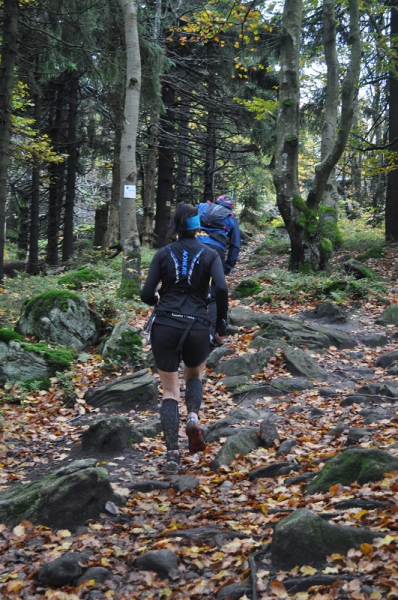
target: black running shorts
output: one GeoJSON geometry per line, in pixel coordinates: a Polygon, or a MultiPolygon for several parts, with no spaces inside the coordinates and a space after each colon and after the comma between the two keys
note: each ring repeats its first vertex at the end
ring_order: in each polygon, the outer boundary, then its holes
{"type": "Polygon", "coordinates": [[[152,327],[151,336],[151,340],[152,350],[156,366],[159,370],[167,372],[177,372],[182,358],[186,366],[193,368],[198,366],[206,360],[210,349],[210,337],[208,328],[192,328],[188,334],[179,353],[176,349],[184,333],[184,329],[163,325],[155,322],[152,327]]]}

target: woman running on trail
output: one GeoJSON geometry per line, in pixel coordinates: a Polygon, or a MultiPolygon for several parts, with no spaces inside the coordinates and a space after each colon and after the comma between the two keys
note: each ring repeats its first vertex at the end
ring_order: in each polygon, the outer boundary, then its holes
{"type": "Polygon", "coordinates": [[[221,259],[216,251],[200,243],[196,238],[200,224],[196,208],[184,203],[179,203],[173,217],[173,229],[177,237],[176,241],[158,251],[152,260],[147,278],[141,293],[142,301],[155,307],[149,324],[152,350],[163,390],[163,401],[159,412],[167,450],[165,470],[169,472],[177,472],[181,463],[178,441],[180,388],[178,371],[181,358],[184,362],[185,398],[188,415],[186,425],[189,449],[192,454],[204,450],[205,444],[202,438],[198,416],[203,396],[202,374],[210,348],[209,321],[207,306],[210,278],[216,287],[217,319],[215,338],[220,344],[225,341],[228,304],[228,291],[221,259]],[[160,281],[161,285],[159,292],[155,291],[160,281]]]}

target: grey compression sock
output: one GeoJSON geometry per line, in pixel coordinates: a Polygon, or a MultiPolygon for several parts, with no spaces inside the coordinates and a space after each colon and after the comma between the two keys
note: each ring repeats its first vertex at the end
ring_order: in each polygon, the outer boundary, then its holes
{"type": "Polygon", "coordinates": [[[167,450],[178,450],[178,441],[179,417],[178,402],[172,398],[167,398],[163,400],[160,411],[160,418],[166,444],[167,450]]]}
{"type": "Polygon", "coordinates": [[[203,385],[200,379],[194,378],[190,378],[186,383],[185,398],[188,414],[192,412],[199,413],[203,397],[203,385]]]}

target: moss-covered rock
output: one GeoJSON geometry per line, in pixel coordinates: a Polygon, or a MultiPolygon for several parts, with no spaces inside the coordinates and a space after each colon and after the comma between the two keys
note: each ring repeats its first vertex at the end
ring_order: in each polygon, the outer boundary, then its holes
{"type": "Polygon", "coordinates": [[[95,283],[100,281],[104,279],[102,275],[97,271],[89,267],[80,267],[78,270],[67,274],[63,276],[59,279],[58,283],[72,289],[82,289],[83,285],[87,283],[95,283]]]}
{"type": "Polygon", "coordinates": [[[329,554],[338,553],[346,554],[352,548],[359,548],[362,543],[371,543],[380,534],[364,528],[341,526],[329,523],[308,509],[299,509],[278,523],[275,528],[271,546],[271,556],[274,566],[278,569],[289,570],[297,566],[321,564],[329,554]]]}
{"type": "Polygon", "coordinates": [[[10,527],[14,527],[23,520],[28,520],[35,525],[45,525],[49,527],[65,529],[72,529],[90,519],[98,518],[99,514],[104,510],[106,502],[114,499],[114,494],[110,484],[108,473],[105,469],[96,466],[95,458],[83,461],[76,461],[54,473],[32,484],[14,487],[12,489],[0,492],[0,521],[10,527]]]}
{"type": "Polygon", "coordinates": [[[13,330],[8,329],[4,328],[0,328],[0,342],[4,342],[6,344],[11,341],[25,342],[26,340],[24,337],[13,330]]]}
{"type": "Polygon", "coordinates": [[[100,333],[99,325],[91,312],[85,299],[74,293],[66,290],[50,290],[36,296],[25,303],[21,316],[16,327],[16,331],[21,334],[35,337],[40,340],[44,340],[80,351],[97,341],[100,333]]]}
{"type": "Polygon", "coordinates": [[[359,261],[353,259],[349,259],[343,263],[343,268],[349,275],[353,275],[357,279],[362,279],[366,278],[373,281],[379,281],[380,279],[379,275],[374,271],[359,261]]]}
{"type": "Polygon", "coordinates": [[[42,293],[29,300],[25,301],[23,312],[26,317],[31,316],[33,319],[38,320],[47,315],[55,307],[63,312],[67,312],[70,308],[71,302],[75,303],[79,303],[81,299],[78,295],[72,292],[63,290],[49,290],[42,293]]]}
{"type": "Polygon", "coordinates": [[[235,288],[233,294],[233,298],[242,298],[256,295],[260,292],[262,288],[258,281],[254,279],[245,279],[240,282],[235,288]]]}
{"type": "Polygon", "coordinates": [[[68,368],[75,357],[75,351],[59,345],[42,342],[35,343],[27,340],[17,333],[10,330],[2,329],[0,332],[0,379],[5,380],[23,382],[27,390],[31,384],[31,389],[49,389],[49,377],[59,371],[63,371],[68,368]]]}
{"type": "Polygon", "coordinates": [[[357,260],[362,262],[367,260],[370,259],[375,259],[384,258],[386,254],[385,255],[385,251],[382,247],[378,246],[374,246],[376,247],[371,248],[366,252],[357,257],[357,260]]]}
{"type": "Polygon", "coordinates": [[[102,354],[103,359],[107,362],[118,365],[122,365],[127,364],[133,367],[136,366],[142,362],[143,341],[136,328],[132,327],[126,322],[120,321],[115,326],[110,337],[106,342],[103,349],[102,354]]]}
{"type": "Polygon", "coordinates": [[[386,308],[380,316],[376,319],[376,323],[378,324],[387,325],[398,325],[398,307],[397,305],[393,305],[386,308]]]}
{"type": "Polygon", "coordinates": [[[317,477],[306,487],[306,492],[311,494],[326,491],[332,486],[338,484],[349,486],[356,481],[358,484],[362,484],[373,481],[381,480],[385,474],[398,469],[398,460],[386,452],[376,449],[349,448],[330,459],[317,477]]]}

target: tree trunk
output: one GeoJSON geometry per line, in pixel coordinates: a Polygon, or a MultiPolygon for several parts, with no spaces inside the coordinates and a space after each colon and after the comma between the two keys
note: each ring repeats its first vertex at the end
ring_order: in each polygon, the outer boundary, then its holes
{"type": "Polygon", "coordinates": [[[174,110],[175,92],[172,86],[165,82],[162,89],[162,98],[166,111],[160,118],[159,153],[158,164],[158,186],[156,198],[156,222],[154,234],[156,248],[166,245],[169,239],[169,234],[171,211],[174,193],[173,187],[174,151],[174,147],[172,141],[174,137],[175,117],[174,110]]]}
{"type": "Polygon", "coordinates": [[[69,81],[67,82],[68,92],[68,130],[67,149],[68,153],[66,183],[63,237],[62,259],[65,263],[73,253],[74,247],[74,211],[76,188],[77,154],[77,134],[76,136],[77,127],[78,89],[79,81],[78,73],[74,71],[69,74],[69,81]]]}
{"type": "MultiPolygon", "coordinates": [[[[64,163],[50,163],[49,170],[50,181],[49,190],[48,215],[47,222],[47,238],[46,261],[48,264],[53,266],[58,265],[59,260],[58,255],[58,244],[60,217],[60,213],[62,202],[64,183],[64,163]]],[[[55,111],[50,120],[50,127],[49,136],[56,151],[60,153],[60,147],[62,135],[62,124],[64,95],[64,85],[62,79],[54,83],[54,93],[55,111]]]]}
{"type": "Polygon", "coordinates": [[[208,200],[213,201],[214,197],[214,179],[216,155],[216,127],[215,116],[212,110],[209,110],[207,117],[206,138],[206,151],[205,160],[203,201],[205,202],[208,200]]]}
{"type": "Polygon", "coordinates": [[[112,182],[108,221],[105,239],[105,247],[110,247],[119,244],[120,240],[120,217],[119,213],[120,203],[120,164],[121,142],[123,126],[123,105],[124,85],[117,85],[115,91],[115,132],[113,156],[112,177],[112,182]]]}
{"type": "Polygon", "coordinates": [[[3,284],[4,274],[5,219],[7,192],[7,178],[9,159],[11,132],[12,102],[12,98],[14,83],[14,70],[16,59],[18,22],[19,14],[19,0],[3,0],[3,24],[1,54],[0,71],[0,186],[0,284],[3,284]]]}
{"type": "Polygon", "coordinates": [[[321,162],[315,168],[315,175],[314,182],[308,195],[307,202],[308,207],[313,210],[317,210],[321,201],[324,190],[328,179],[333,169],[344,152],[353,120],[355,99],[356,98],[361,56],[361,48],[359,22],[359,15],[358,0],[349,0],[350,31],[348,43],[351,47],[350,56],[350,60],[342,87],[342,100],[340,126],[333,146],[329,152],[321,162]]]}
{"type": "MultiPolygon", "coordinates": [[[[360,67],[360,41],[358,0],[349,0],[350,28],[349,43],[351,47],[350,58],[342,88],[342,101],[340,126],[330,150],[322,157],[321,161],[315,168],[315,176],[305,203],[298,193],[297,169],[298,163],[298,120],[299,80],[298,74],[300,54],[299,42],[302,13],[301,0],[286,0],[283,19],[283,27],[281,47],[281,73],[280,96],[277,124],[277,140],[275,173],[274,178],[277,191],[277,202],[291,239],[291,252],[290,269],[295,270],[320,270],[331,255],[333,244],[319,224],[318,210],[330,176],[345,148],[353,119],[354,104],[360,67]]],[[[325,15],[327,23],[330,16],[332,7],[327,5],[325,15]]],[[[325,27],[325,35],[330,36],[330,32],[325,27]]],[[[327,124],[324,136],[331,127],[327,124]]],[[[329,59],[333,58],[328,47],[329,59]]],[[[327,45],[330,41],[330,37],[326,38],[327,45]]]]}
{"type": "MultiPolygon", "coordinates": [[[[146,247],[153,247],[154,219],[154,208],[156,181],[156,166],[158,154],[159,121],[160,117],[158,108],[152,107],[150,115],[150,120],[148,130],[149,131],[147,149],[147,160],[146,164],[143,191],[142,195],[143,201],[142,245],[146,247]]],[[[155,15],[152,36],[153,41],[157,44],[161,26],[161,20],[162,0],[156,0],[155,5],[155,15]]]]}
{"type": "MultiPolygon", "coordinates": [[[[32,171],[31,203],[30,218],[29,254],[27,268],[27,273],[34,275],[39,274],[39,217],[40,195],[40,165],[34,164],[32,171]]],[[[34,98],[34,106],[35,128],[38,133],[41,128],[41,92],[36,92],[34,98]]]]}
{"type": "Polygon", "coordinates": [[[138,124],[141,81],[141,66],[137,19],[138,6],[135,0],[120,0],[121,7],[123,12],[127,59],[126,72],[126,84],[123,128],[121,142],[120,167],[120,228],[121,244],[123,252],[123,262],[121,288],[120,292],[123,297],[133,297],[140,294],[140,273],[141,251],[137,226],[135,202],[137,178],[136,155],[136,140],[138,124]]]}
{"type": "MultiPolygon", "coordinates": [[[[398,159],[396,158],[394,164],[395,168],[389,171],[387,178],[387,187],[385,217],[385,231],[386,241],[391,242],[398,242],[398,159]]],[[[389,149],[398,153],[398,112],[397,108],[398,102],[398,88],[397,63],[395,62],[392,66],[389,79],[389,141],[394,142],[389,149]]],[[[398,0],[391,0],[391,15],[390,38],[392,40],[398,36],[398,0]]]]}
{"type": "Polygon", "coordinates": [[[158,153],[159,119],[159,113],[156,108],[152,108],[150,116],[148,143],[147,160],[145,170],[145,183],[143,191],[143,220],[142,243],[143,247],[153,247],[154,213],[154,205],[156,181],[156,165],[158,153]]]}
{"type": "Polygon", "coordinates": [[[96,248],[105,248],[105,238],[107,230],[107,225],[110,202],[105,202],[95,210],[95,216],[94,235],[93,246],[96,248]]]}
{"type": "Polygon", "coordinates": [[[23,190],[19,197],[18,204],[18,230],[17,253],[18,260],[25,261],[26,259],[29,241],[29,214],[30,210],[29,201],[29,191],[23,190]]]}
{"type": "Polygon", "coordinates": [[[188,162],[188,154],[187,150],[189,147],[189,114],[182,113],[180,117],[179,122],[178,149],[178,160],[176,178],[176,196],[177,202],[188,202],[189,200],[188,162]]]}
{"type": "Polygon", "coordinates": [[[300,40],[302,21],[302,0],[285,0],[283,16],[281,37],[279,102],[277,120],[274,181],[277,195],[277,203],[290,237],[291,247],[290,267],[295,271],[304,259],[304,252],[301,229],[297,222],[298,211],[293,204],[293,198],[299,197],[298,170],[298,137],[300,86],[299,82],[300,54],[300,40]]]}

